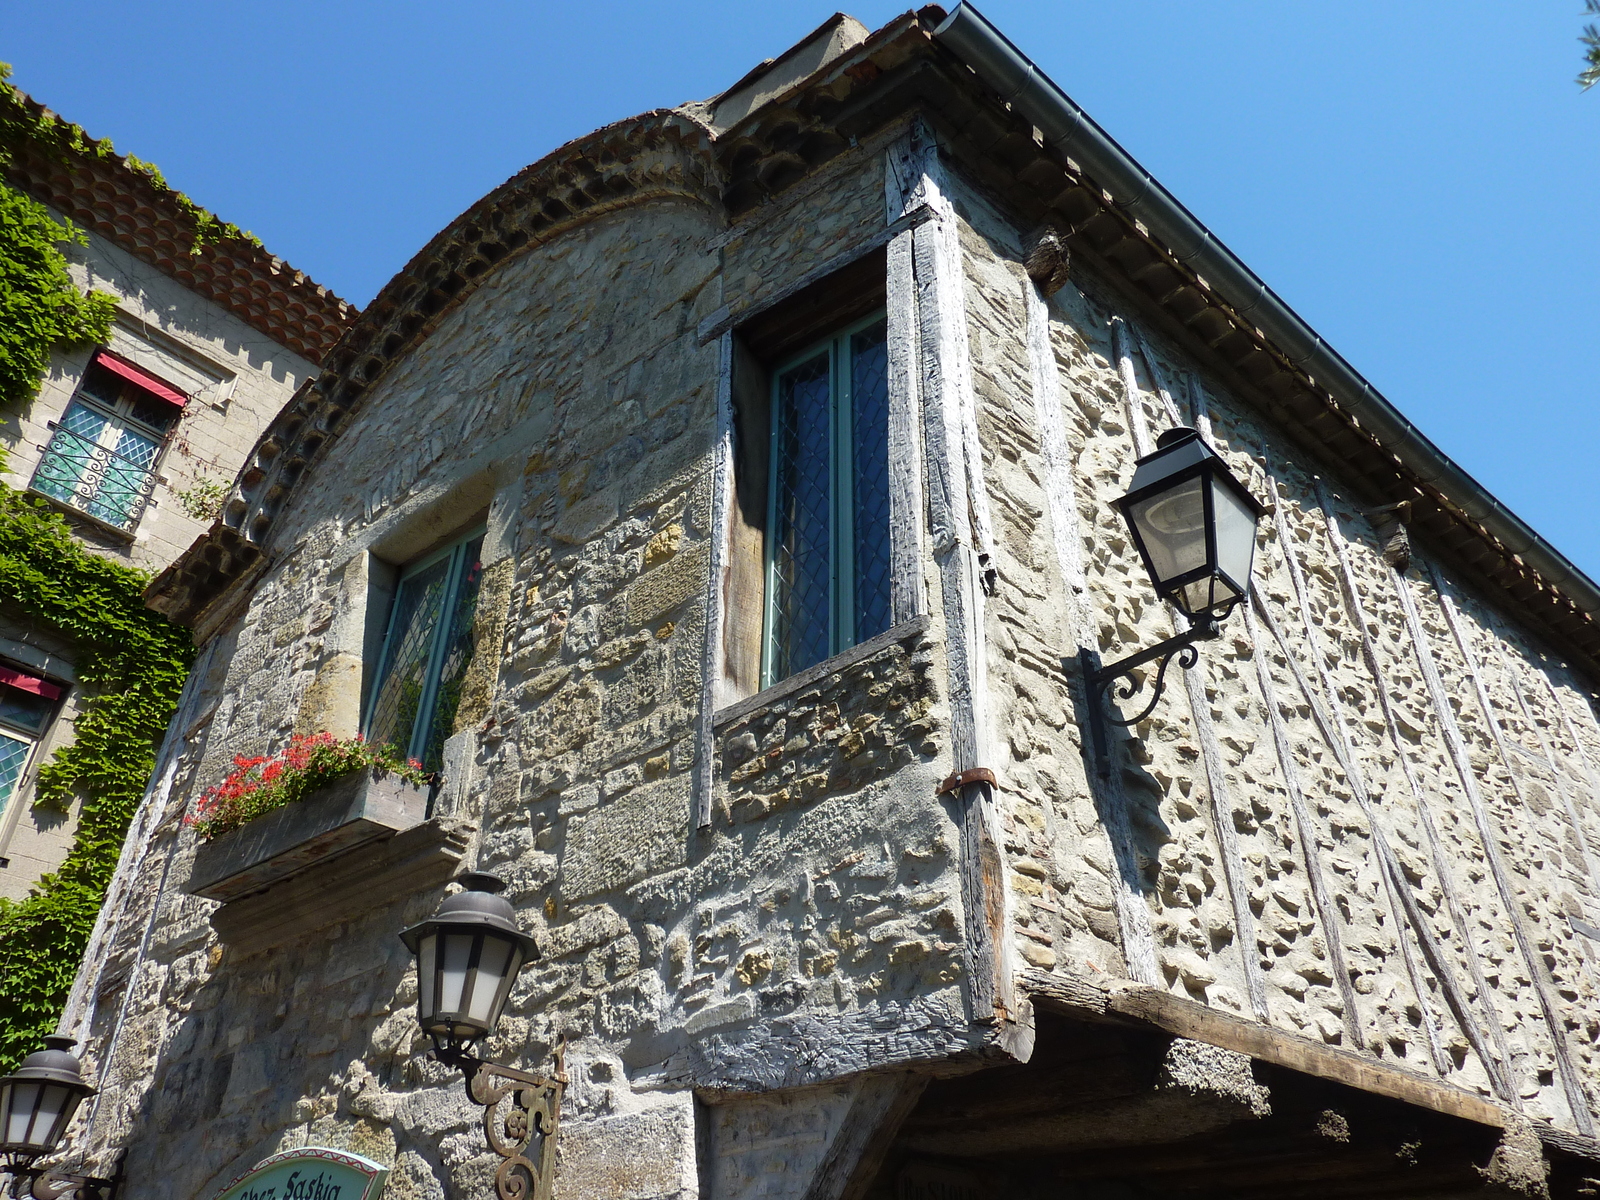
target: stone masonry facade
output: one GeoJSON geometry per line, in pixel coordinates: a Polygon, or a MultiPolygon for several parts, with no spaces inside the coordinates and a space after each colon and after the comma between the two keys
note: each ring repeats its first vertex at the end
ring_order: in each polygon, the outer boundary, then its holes
{"type": "MultiPolygon", "coordinates": [[[[539,1070],[565,1036],[570,1074],[555,1190],[560,1197],[818,1196],[820,1165],[885,1077],[952,1074],[1027,1057],[1035,996],[1161,992],[1209,1011],[1584,1138],[1600,1078],[1599,735],[1589,677],[1475,580],[1433,558],[1425,541],[1396,554],[1393,521],[1242,396],[1238,381],[1146,315],[1105,261],[1074,262],[1066,286],[1044,293],[1025,268],[1038,231],[971,171],[940,126],[906,106],[817,165],[806,164],[762,206],[729,214],[715,185],[720,128],[689,109],[651,115],[606,142],[654,154],[669,128],[704,168],[582,210],[493,263],[370,381],[355,412],[279,503],[253,507],[249,470],[233,496],[261,553],[199,616],[202,655],[69,1014],[102,1085],[75,1134],[78,1153],[101,1164],[126,1151],[124,1196],[206,1196],[268,1153],[305,1144],[347,1148],[391,1164],[394,1200],[490,1194],[497,1163],[453,1072],[424,1055],[412,962],[395,934],[436,907],[443,884],[370,893],[275,943],[227,939],[226,908],[184,893],[196,840],[181,818],[236,754],[266,754],[300,731],[356,732],[384,615],[374,579],[486,523],[474,666],[449,742],[438,814],[470,866],[497,873],[542,955],[525,969],[486,1056],[539,1070]],[[887,315],[915,450],[905,609],[883,637],[764,692],[730,696],[720,658],[728,612],[752,600],[726,588],[728,365],[740,322],[841,264],[888,247],[887,315]],[[1111,504],[1160,430],[1196,425],[1271,510],[1260,524],[1254,596],[1145,720],[1124,732],[1105,775],[1087,761],[1079,647],[1114,660],[1174,633],[1111,504]],[[995,772],[995,788],[942,789],[946,776],[978,764],[995,772]],[[964,478],[975,490],[947,529],[938,490],[964,478]]],[[[794,87],[820,93],[923,36],[911,17],[836,54],[794,87]]]]}

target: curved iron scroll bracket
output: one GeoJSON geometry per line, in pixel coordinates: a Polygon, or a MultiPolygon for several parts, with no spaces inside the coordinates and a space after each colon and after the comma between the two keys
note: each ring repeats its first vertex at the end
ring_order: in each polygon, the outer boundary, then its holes
{"type": "Polygon", "coordinates": [[[39,1169],[20,1162],[7,1162],[4,1167],[12,1174],[12,1182],[8,1192],[18,1200],[115,1200],[123,1177],[120,1158],[114,1175],[109,1179],[73,1173],[58,1169],[39,1169]]]}
{"type": "Polygon", "coordinates": [[[497,1200],[551,1200],[562,1096],[567,1082],[564,1039],[554,1053],[556,1069],[550,1078],[480,1060],[463,1052],[437,1052],[437,1056],[463,1069],[468,1097],[483,1108],[484,1131],[489,1146],[504,1160],[494,1175],[497,1200]]]}
{"type": "Polygon", "coordinates": [[[1080,650],[1080,662],[1086,689],[1086,707],[1097,769],[1102,774],[1109,774],[1111,761],[1106,726],[1128,727],[1144,719],[1152,713],[1164,694],[1166,671],[1175,657],[1181,669],[1188,670],[1197,664],[1199,655],[1194,642],[1220,637],[1220,618],[1196,618],[1190,629],[1124,659],[1106,666],[1099,666],[1097,655],[1086,649],[1080,650]],[[1119,678],[1128,681],[1116,690],[1116,700],[1129,700],[1142,689],[1142,680],[1134,673],[1137,668],[1153,661],[1159,661],[1150,700],[1137,715],[1126,718],[1108,716],[1105,710],[1106,694],[1119,678]]]}

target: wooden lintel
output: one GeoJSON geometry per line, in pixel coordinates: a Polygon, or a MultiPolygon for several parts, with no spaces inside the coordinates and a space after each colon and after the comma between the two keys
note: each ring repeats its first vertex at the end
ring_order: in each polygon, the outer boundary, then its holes
{"type": "MultiPolygon", "coordinates": [[[[1260,1061],[1490,1127],[1505,1128],[1509,1115],[1490,1100],[1419,1075],[1268,1027],[1149,986],[1121,980],[1101,982],[1077,976],[1027,970],[1020,981],[1035,1002],[1085,1020],[1126,1020],[1152,1026],[1177,1036],[1244,1053],[1260,1061]]],[[[1574,1143],[1587,1140],[1567,1135],[1574,1143]]]]}

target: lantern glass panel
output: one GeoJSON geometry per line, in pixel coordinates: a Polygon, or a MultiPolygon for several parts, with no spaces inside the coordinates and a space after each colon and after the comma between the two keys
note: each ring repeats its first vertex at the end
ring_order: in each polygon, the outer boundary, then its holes
{"type": "Polygon", "coordinates": [[[80,1091],[64,1084],[32,1080],[20,1080],[6,1085],[0,1093],[0,1114],[4,1119],[4,1142],[9,1145],[28,1147],[43,1153],[55,1147],[81,1096],[80,1091]]]}
{"type": "Polygon", "coordinates": [[[470,1020],[488,1027],[491,1023],[502,982],[505,978],[513,947],[510,940],[491,936],[484,937],[472,990],[465,1016],[470,1020]]]}
{"type": "Polygon", "coordinates": [[[439,1003],[436,1012],[454,1014],[461,1011],[474,937],[471,933],[447,933],[442,936],[444,941],[442,969],[440,973],[439,1003]]]}
{"type": "MultiPolygon", "coordinates": [[[[1257,512],[1222,481],[1212,481],[1212,490],[1216,523],[1217,566],[1224,575],[1242,587],[1248,587],[1256,543],[1257,512]]],[[[1219,580],[1219,592],[1232,593],[1234,589],[1219,580]]],[[[1218,600],[1230,598],[1219,594],[1218,600]]]]}
{"type": "Polygon", "coordinates": [[[1207,552],[1203,479],[1196,477],[1130,505],[1130,519],[1142,543],[1160,589],[1165,590],[1170,581],[1207,565],[1207,552]]]}
{"type": "Polygon", "coordinates": [[[0,1096],[0,1113],[5,1119],[4,1139],[5,1144],[26,1144],[30,1125],[41,1084],[32,1080],[6,1084],[0,1096]]]}
{"type": "Polygon", "coordinates": [[[418,1011],[425,1025],[438,1012],[437,999],[437,981],[436,970],[438,933],[428,933],[419,939],[417,948],[418,964],[418,988],[419,992],[418,1011]]]}

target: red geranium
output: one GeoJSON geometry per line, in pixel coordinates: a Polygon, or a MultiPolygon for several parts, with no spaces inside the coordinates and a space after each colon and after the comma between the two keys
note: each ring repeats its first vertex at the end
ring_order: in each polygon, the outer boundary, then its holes
{"type": "Polygon", "coordinates": [[[341,740],[326,732],[313,735],[295,735],[287,746],[270,756],[234,756],[234,770],[220,783],[206,790],[185,819],[207,841],[237,828],[271,810],[299,800],[338,778],[366,769],[379,773],[394,773],[420,786],[433,778],[416,758],[404,759],[392,746],[371,747],[361,736],[341,740]]]}

